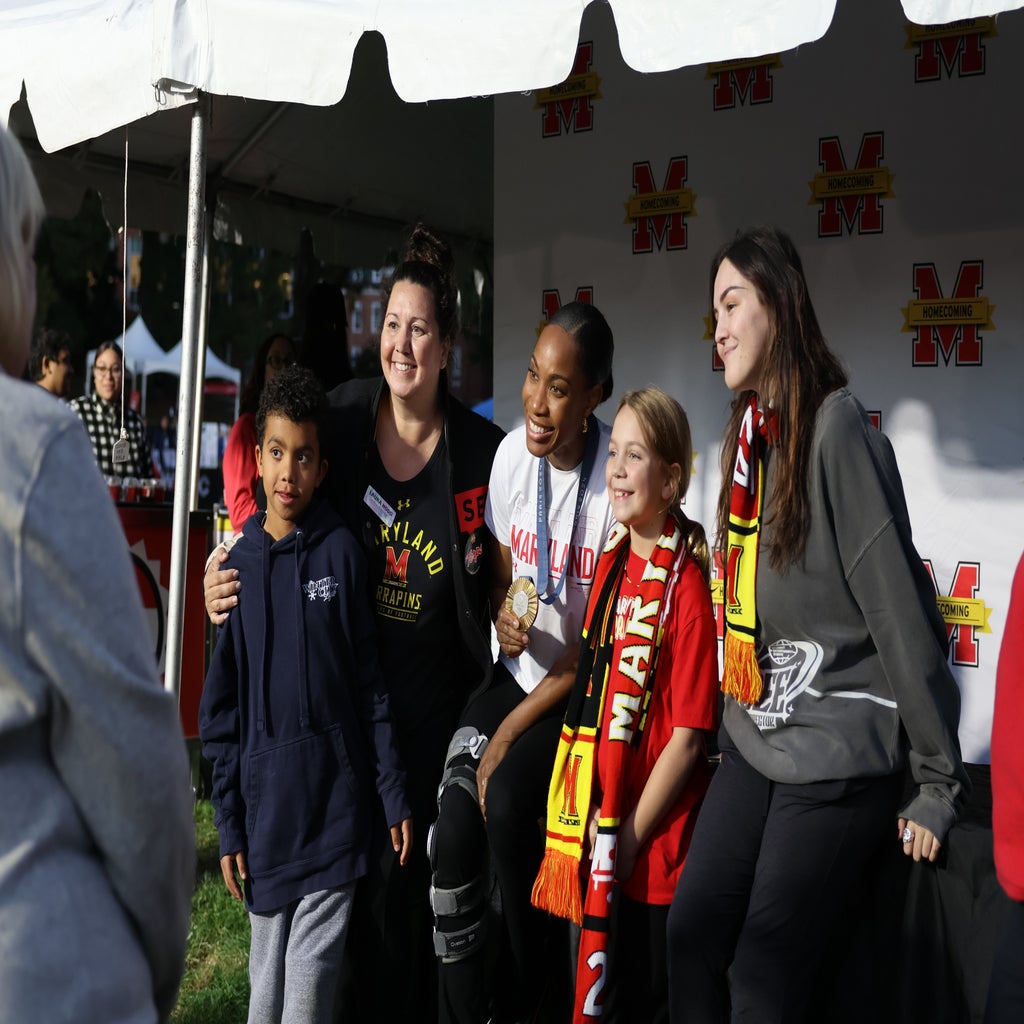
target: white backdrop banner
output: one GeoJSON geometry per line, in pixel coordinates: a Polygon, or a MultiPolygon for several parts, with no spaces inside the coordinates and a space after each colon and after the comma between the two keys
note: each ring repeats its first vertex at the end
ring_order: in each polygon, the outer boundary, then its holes
{"type": "Polygon", "coordinates": [[[611,10],[599,4],[587,8],[572,76],[557,88],[496,99],[495,164],[495,413],[506,428],[521,420],[520,386],[539,326],[563,303],[582,296],[606,314],[616,336],[615,396],[599,413],[609,419],[623,390],[655,383],[677,396],[689,413],[696,451],[687,511],[711,530],[718,483],[718,450],[730,398],[715,358],[708,317],[708,268],[714,251],[740,227],[772,221],[788,232],[800,247],[822,329],[851,372],[851,387],[894,444],[904,480],[918,552],[930,568],[951,639],[950,659],[963,696],[961,739],[966,760],[988,762],[994,677],[1013,570],[1024,545],[1024,208],[1018,200],[1019,170],[1004,143],[1019,123],[1019,61],[1024,49],[1024,12],[925,26],[908,23],[901,7],[885,0],[841,0],[825,37],[796,50],[652,75],[640,75],[623,63],[611,10]]]}

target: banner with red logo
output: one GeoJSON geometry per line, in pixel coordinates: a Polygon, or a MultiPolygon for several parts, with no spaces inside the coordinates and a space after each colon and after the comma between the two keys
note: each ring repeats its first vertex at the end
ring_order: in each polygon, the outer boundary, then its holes
{"type": "Polygon", "coordinates": [[[622,60],[612,12],[606,5],[590,5],[584,15],[576,60],[567,79],[539,93],[495,98],[495,416],[505,428],[522,420],[520,392],[524,367],[537,332],[562,304],[579,298],[599,306],[615,332],[614,396],[597,413],[609,421],[623,391],[655,383],[681,400],[690,418],[696,452],[687,509],[712,532],[719,479],[718,450],[731,399],[714,348],[708,298],[710,260],[718,247],[739,229],[759,223],[778,223],[798,244],[825,336],[849,369],[852,389],[894,446],[904,480],[917,549],[926,563],[950,638],[950,661],[962,692],[961,742],[968,761],[988,762],[994,678],[1012,574],[1024,546],[1024,212],[1019,201],[1019,168],[1000,141],[1019,123],[1019,56],[1024,50],[1024,10],[936,25],[911,25],[898,4],[867,0],[839,5],[826,36],[791,52],[759,54],[752,39],[750,57],[654,75],[634,73],[622,60]]]}

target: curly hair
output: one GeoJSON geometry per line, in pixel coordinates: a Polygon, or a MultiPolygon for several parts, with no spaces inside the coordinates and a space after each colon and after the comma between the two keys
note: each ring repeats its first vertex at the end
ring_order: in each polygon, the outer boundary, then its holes
{"type": "Polygon", "coordinates": [[[258,443],[262,446],[267,420],[271,415],[278,415],[294,423],[312,423],[316,426],[318,445],[322,437],[327,409],[325,393],[315,374],[306,367],[297,364],[284,369],[266,384],[261,395],[256,416],[256,431],[258,443]]]}

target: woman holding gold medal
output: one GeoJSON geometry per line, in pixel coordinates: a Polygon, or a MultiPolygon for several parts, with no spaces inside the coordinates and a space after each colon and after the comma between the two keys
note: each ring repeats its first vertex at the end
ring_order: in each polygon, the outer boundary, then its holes
{"type": "Polygon", "coordinates": [[[439,796],[439,813],[431,844],[436,951],[439,959],[440,1020],[459,1024],[529,1015],[536,1007],[545,984],[545,915],[530,906],[530,892],[543,852],[541,821],[564,709],[573,680],[579,640],[595,566],[614,521],[604,480],[610,429],[592,414],[612,392],[613,338],[606,321],[595,307],[575,301],[562,308],[542,331],[529,362],[522,393],[525,423],[505,437],[494,459],[486,506],[486,523],[498,541],[492,605],[501,652],[491,684],[470,703],[450,747],[439,796]],[[501,890],[503,935],[488,934],[487,852],[501,890]],[[490,974],[501,979],[502,991],[493,991],[490,974]],[[495,971],[493,953],[504,958],[495,971]]]}

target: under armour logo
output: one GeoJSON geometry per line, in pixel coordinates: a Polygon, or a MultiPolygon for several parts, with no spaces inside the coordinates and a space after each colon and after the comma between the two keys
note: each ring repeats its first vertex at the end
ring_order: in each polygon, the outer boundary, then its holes
{"type": "Polygon", "coordinates": [[[399,500],[396,504],[397,510],[400,511],[409,509],[411,505],[411,499],[403,500],[399,500]]]}

